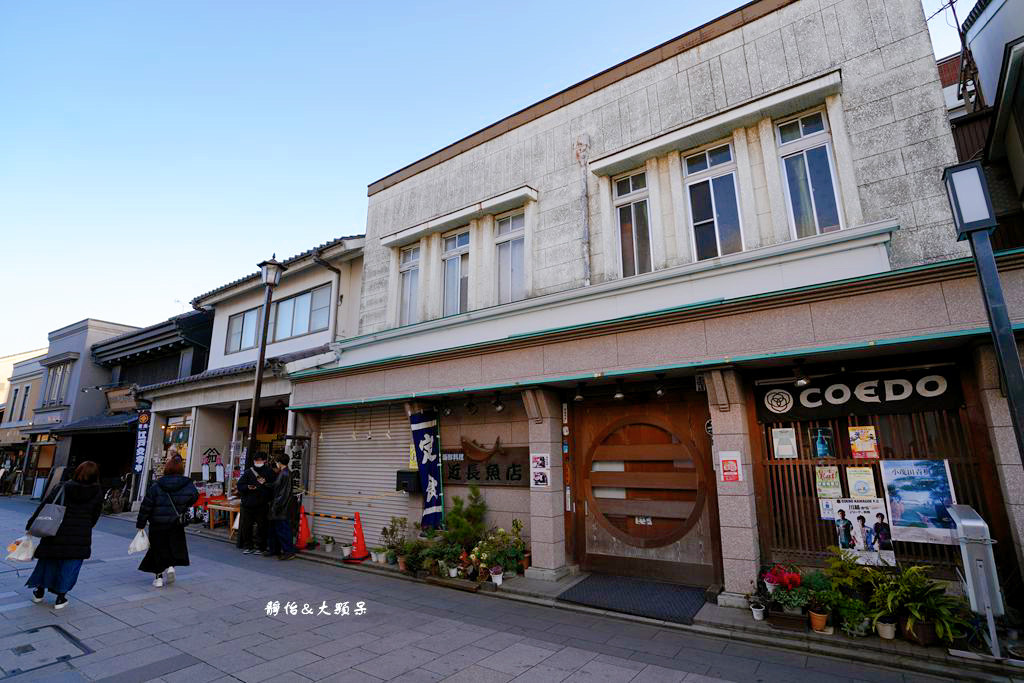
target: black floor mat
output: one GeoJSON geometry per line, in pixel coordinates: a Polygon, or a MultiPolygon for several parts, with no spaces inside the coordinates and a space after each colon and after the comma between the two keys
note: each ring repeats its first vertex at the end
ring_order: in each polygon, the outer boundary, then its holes
{"type": "Polygon", "coordinates": [[[694,617],[705,602],[705,590],[621,576],[593,574],[573,586],[558,596],[558,600],[661,620],[691,625],[694,617]]]}

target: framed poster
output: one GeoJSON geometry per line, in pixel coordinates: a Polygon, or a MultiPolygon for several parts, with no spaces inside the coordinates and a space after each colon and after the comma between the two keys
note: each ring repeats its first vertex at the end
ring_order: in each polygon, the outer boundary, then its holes
{"type": "Polygon", "coordinates": [[[551,485],[550,476],[550,455],[545,453],[530,454],[530,482],[531,488],[546,488],[551,485]]]}
{"type": "Polygon", "coordinates": [[[859,564],[872,565],[895,565],[895,559],[887,518],[885,503],[881,498],[863,499],[842,498],[828,501],[834,514],[833,519],[836,528],[837,546],[855,554],[859,564]]]}
{"type": "Polygon", "coordinates": [[[811,450],[813,457],[818,458],[835,458],[835,453],[833,431],[831,427],[810,427],[809,431],[811,450]]]}
{"type": "Polygon", "coordinates": [[[876,434],[874,426],[848,426],[850,448],[854,459],[879,459],[876,434]]]}
{"type": "Polygon", "coordinates": [[[872,467],[846,467],[846,474],[849,492],[851,498],[862,499],[871,499],[876,498],[875,485],[872,467]]]}
{"type": "Polygon", "coordinates": [[[882,460],[880,464],[885,495],[891,515],[891,540],[953,545],[957,544],[954,524],[946,507],[956,503],[955,493],[952,483],[947,460],[882,460]]]}
{"type": "Polygon", "coordinates": [[[794,428],[772,428],[773,451],[775,459],[794,459],[798,457],[798,453],[795,430],[794,428]]]}
{"type": "Polygon", "coordinates": [[[842,497],[842,490],[838,466],[815,466],[815,480],[817,497],[820,499],[833,499],[842,497]]]}
{"type": "Polygon", "coordinates": [[[720,465],[720,476],[722,482],[738,482],[743,480],[742,469],[740,458],[740,453],[735,451],[722,451],[719,453],[720,465]]]}

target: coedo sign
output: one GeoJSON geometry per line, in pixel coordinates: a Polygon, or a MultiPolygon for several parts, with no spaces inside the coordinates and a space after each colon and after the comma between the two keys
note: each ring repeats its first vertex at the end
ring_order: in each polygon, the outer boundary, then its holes
{"type": "Polygon", "coordinates": [[[849,415],[886,414],[959,407],[962,403],[960,384],[954,367],[887,374],[852,374],[813,378],[808,386],[796,388],[792,384],[757,386],[755,392],[759,420],[766,422],[808,419],[819,419],[849,415]]]}

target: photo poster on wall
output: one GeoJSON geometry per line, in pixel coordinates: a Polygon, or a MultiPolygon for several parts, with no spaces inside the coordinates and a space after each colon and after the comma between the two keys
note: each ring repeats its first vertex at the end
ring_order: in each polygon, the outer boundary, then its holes
{"type": "Polygon", "coordinates": [[[873,472],[872,467],[846,467],[846,474],[849,492],[851,498],[864,499],[875,498],[877,497],[873,472]]]}
{"type": "Polygon", "coordinates": [[[853,458],[858,459],[877,459],[879,458],[876,434],[874,426],[848,426],[849,441],[853,458]]]}
{"type": "Polygon", "coordinates": [[[835,458],[835,452],[833,431],[831,427],[810,427],[809,431],[811,450],[813,457],[818,458],[835,458]]]}
{"type": "Polygon", "coordinates": [[[530,484],[531,488],[547,488],[551,485],[550,476],[550,455],[545,453],[530,453],[530,484]]]}
{"type": "Polygon", "coordinates": [[[895,565],[895,560],[890,529],[884,500],[879,498],[864,499],[848,498],[828,501],[834,514],[833,521],[836,530],[837,546],[856,555],[858,564],[871,565],[895,565]]]}
{"type": "Polygon", "coordinates": [[[893,540],[952,545],[957,544],[955,527],[947,507],[957,503],[947,460],[938,460],[885,460],[880,462],[883,486],[891,515],[891,531],[893,540]]]}
{"type": "Polygon", "coordinates": [[[794,459],[798,457],[798,451],[796,437],[796,433],[794,428],[772,428],[773,451],[775,459],[794,459]]]}

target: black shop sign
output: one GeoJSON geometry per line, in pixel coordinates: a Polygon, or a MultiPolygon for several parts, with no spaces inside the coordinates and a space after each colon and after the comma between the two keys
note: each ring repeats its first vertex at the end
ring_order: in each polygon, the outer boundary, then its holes
{"type": "Polygon", "coordinates": [[[529,486],[528,469],[528,461],[529,449],[524,447],[504,447],[500,453],[495,453],[482,460],[468,459],[464,451],[442,450],[442,474],[444,485],[463,485],[474,484],[480,486],[529,486]]]}
{"type": "Polygon", "coordinates": [[[893,414],[959,408],[963,402],[961,389],[956,368],[929,369],[931,370],[882,373],[856,373],[812,378],[808,386],[796,387],[791,383],[755,386],[755,396],[758,419],[762,422],[823,419],[852,415],[893,414]]]}

